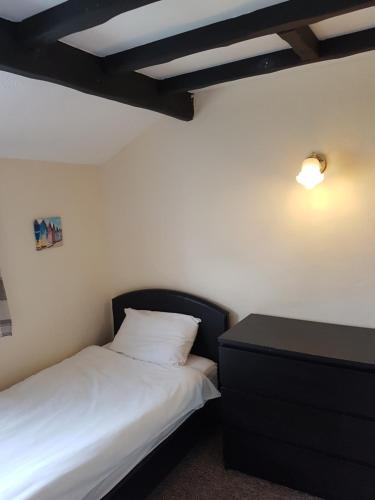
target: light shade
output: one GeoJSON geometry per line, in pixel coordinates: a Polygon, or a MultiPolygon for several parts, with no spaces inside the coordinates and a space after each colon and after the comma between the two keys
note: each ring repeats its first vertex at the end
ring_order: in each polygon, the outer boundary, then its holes
{"type": "Polygon", "coordinates": [[[304,161],[300,172],[296,178],[297,182],[303,186],[307,189],[312,189],[323,181],[325,177],[323,172],[325,167],[319,159],[318,157],[312,156],[304,161]]]}

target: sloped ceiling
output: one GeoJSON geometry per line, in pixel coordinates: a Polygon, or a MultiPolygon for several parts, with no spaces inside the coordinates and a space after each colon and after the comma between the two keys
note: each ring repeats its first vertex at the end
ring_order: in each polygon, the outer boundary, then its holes
{"type": "MultiPolygon", "coordinates": [[[[0,121],[0,158],[35,159],[79,163],[101,163],[109,159],[134,138],[159,119],[168,119],[154,113],[98,98],[55,85],[0,72],[0,112],[8,119],[0,121]]],[[[281,2],[279,0],[191,0],[161,0],[145,7],[121,15],[100,26],[66,37],[63,41],[73,46],[97,55],[102,56],[166,37],[184,31],[266,7],[281,2]]],[[[143,70],[145,74],[158,78],[164,78],[252,56],[287,48],[287,44],[275,34],[226,47],[196,54],[143,70]]],[[[312,26],[316,35],[322,39],[375,26],[375,7],[327,20],[312,26]]],[[[0,0],[0,16],[13,21],[18,21],[63,2],[61,0],[0,0]]],[[[193,122],[186,126],[195,126],[193,122]]]]}
{"type": "Polygon", "coordinates": [[[0,122],[0,157],[35,160],[58,161],[72,163],[100,164],[108,160],[134,138],[159,119],[166,119],[154,113],[74,91],[74,90],[45,82],[24,78],[0,71],[0,113],[2,118],[0,122]]]}

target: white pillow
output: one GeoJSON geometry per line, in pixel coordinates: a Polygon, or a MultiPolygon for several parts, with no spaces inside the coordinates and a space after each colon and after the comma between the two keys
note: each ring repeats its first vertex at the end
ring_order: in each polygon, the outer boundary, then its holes
{"type": "Polygon", "coordinates": [[[201,320],[188,315],[153,311],[139,310],[128,308],[125,311],[126,316],[121,326],[110,347],[110,349],[136,359],[160,364],[177,365],[184,365],[194,342],[201,320]]]}

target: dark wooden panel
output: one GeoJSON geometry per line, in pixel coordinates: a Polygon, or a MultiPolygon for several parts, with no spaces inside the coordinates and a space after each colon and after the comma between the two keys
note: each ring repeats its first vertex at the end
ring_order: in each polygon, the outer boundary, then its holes
{"type": "Polygon", "coordinates": [[[220,347],[220,373],[222,385],[228,388],[245,392],[251,392],[293,402],[298,402],[313,405],[322,409],[328,409],[357,416],[364,416],[375,419],[375,398],[368,396],[375,394],[375,373],[297,360],[225,347],[220,347]]]}
{"type": "Polygon", "coordinates": [[[171,93],[199,89],[222,83],[240,79],[272,73],[307,64],[345,57],[351,55],[368,51],[375,49],[375,29],[367,30],[322,41],[318,44],[319,57],[311,60],[303,60],[292,50],[287,49],[226,64],[189,73],[166,79],[161,82],[160,87],[165,93],[171,93]]]}
{"type": "Polygon", "coordinates": [[[25,48],[17,40],[16,28],[17,24],[0,19],[0,70],[69,87],[79,91],[126,104],[151,110],[184,120],[192,120],[194,113],[192,96],[186,93],[175,96],[164,96],[160,94],[157,81],[137,73],[129,73],[120,77],[111,77],[103,73],[99,58],[59,42],[54,43],[40,48],[25,48]]]}
{"type": "Polygon", "coordinates": [[[296,29],[282,32],[278,34],[282,39],[288,43],[301,60],[310,61],[319,57],[319,41],[309,26],[306,26],[296,29]]]}
{"type": "Polygon", "coordinates": [[[204,69],[164,79],[160,83],[160,87],[162,91],[168,94],[179,92],[183,89],[196,90],[218,84],[275,72],[299,66],[305,64],[295,53],[292,49],[288,49],[254,57],[204,69]]]}
{"type": "Polygon", "coordinates": [[[328,361],[343,366],[346,362],[351,368],[354,364],[361,368],[371,369],[375,372],[375,329],[285,318],[255,314],[251,314],[220,337],[220,344],[254,350],[260,350],[274,354],[282,355],[286,353],[295,355],[305,359],[328,361]]]}
{"type": "Polygon", "coordinates": [[[236,43],[261,36],[288,31],[315,23],[325,19],[375,5],[375,1],[351,0],[316,0],[312,1],[290,0],[243,15],[196,29],[109,56],[105,59],[108,71],[114,72],[135,70],[163,63],[195,53],[236,43]]]}
{"type": "Polygon", "coordinates": [[[24,42],[36,44],[37,43],[51,43],[70,34],[88,29],[95,26],[102,24],[114,17],[125,12],[153,3],[161,0],[68,0],[56,6],[28,18],[19,24],[19,32],[24,42]]]}
{"type": "Polygon", "coordinates": [[[337,500],[373,500],[375,496],[375,468],[340,459],[310,450],[249,433],[245,434],[226,428],[224,432],[224,453],[226,466],[256,476],[328,499],[337,500]]]}
{"type": "Polygon", "coordinates": [[[245,434],[249,432],[266,436],[340,457],[359,462],[375,467],[375,421],[352,417],[338,413],[323,411],[316,408],[264,397],[250,393],[245,394],[222,387],[222,410],[223,424],[231,428],[235,428],[245,434]]]}

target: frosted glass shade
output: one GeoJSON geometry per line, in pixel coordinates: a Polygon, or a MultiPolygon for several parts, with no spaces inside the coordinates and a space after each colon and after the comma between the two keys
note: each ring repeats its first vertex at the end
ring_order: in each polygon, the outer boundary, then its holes
{"type": "Polygon", "coordinates": [[[322,171],[322,167],[321,163],[318,158],[310,157],[303,162],[302,167],[300,172],[296,178],[297,182],[303,186],[307,189],[312,189],[323,181],[325,177],[322,171]]]}

